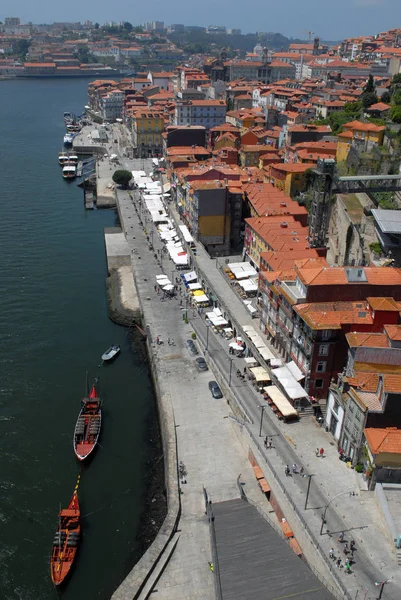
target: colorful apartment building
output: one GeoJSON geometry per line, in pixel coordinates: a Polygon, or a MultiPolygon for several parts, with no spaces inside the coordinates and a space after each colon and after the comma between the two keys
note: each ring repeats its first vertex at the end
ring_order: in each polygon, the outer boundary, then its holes
{"type": "Polygon", "coordinates": [[[327,398],[330,382],[344,367],[347,356],[346,334],[353,331],[368,333],[382,331],[384,324],[393,325],[398,324],[401,293],[401,270],[388,267],[377,268],[329,267],[324,259],[308,258],[295,262],[294,268],[286,272],[260,271],[259,282],[261,297],[261,329],[271,337],[274,344],[287,359],[292,359],[305,375],[305,387],[310,395],[320,398],[327,398]]]}
{"type": "Polygon", "coordinates": [[[316,163],[313,161],[310,162],[288,163],[281,163],[271,164],[265,169],[266,173],[265,180],[270,182],[276,187],[281,190],[287,195],[291,197],[305,191],[309,184],[308,172],[316,163]]]}
{"type": "Polygon", "coordinates": [[[366,123],[356,120],[343,125],[343,131],[337,135],[337,152],[336,156],[337,162],[345,161],[347,158],[350,150],[353,145],[357,145],[359,149],[366,151],[370,150],[372,146],[376,145],[378,146],[382,145],[384,137],[385,126],[379,126],[372,123],[366,123]]]}
{"type": "Polygon", "coordinates": [[[164,117],[162,111],[155,110],[148,108],[139,108],[133,112],[130,119],[133,139],[134,152],[140,157],[144,158],[150,156],[161,155],[163,148],[163,141],[162,134],[164,130],[164,117]]]}

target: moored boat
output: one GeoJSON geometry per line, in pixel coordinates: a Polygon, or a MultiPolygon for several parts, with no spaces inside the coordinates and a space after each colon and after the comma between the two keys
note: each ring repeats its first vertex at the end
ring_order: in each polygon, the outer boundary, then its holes
{"type": "Polygon", "coordinates": [[[67,508],[60,510],[58,518],[58,525],[53,542],[51,559],[50,564],[52,581],[55,586],[61,585],[69,573],[77,553],[78,547],[80,540],[80,511],[78,497],[79,476],[78,478],[74,492],[67,508]]]}
{"type": "Polygon", "coordinates": [[[84,460],[92,453],[96,446],[99,438],[101,427],[101,400],[98,395],[96,387],[97,383],[97,378],[90,391],[89,395],[82,400],[82,406],[75,427],[73,439],[73,445],[75,454],[80,461],[84,460]]]}
{"type": "Polygon", "coordinates": [[[61,166],[63,166],[69,159],[69,154],[66,152],[65,151],[61,151],[58,155],[58,161],[61,166]]]}
{"type": "Polygon", "coordinates": [[[67,133],[64,135],[63,142],[65,146],[71,146],[73,142],[74,137],[75,137],[73,133],[67,133]]]}
{"type": "Polygon", "coordinates": [[[76,177],[77,165],[71,162],[66,162],[63,167],[62,172],[62,174],[64,179],[73,179],[76,177]]]}
{"type": "Polygon", "coordinates": [[[113,345],[101,356],[102,360],[106,362],[112,360],[118,355],[120,351],[120,347],[117,345],[113,345]]]}

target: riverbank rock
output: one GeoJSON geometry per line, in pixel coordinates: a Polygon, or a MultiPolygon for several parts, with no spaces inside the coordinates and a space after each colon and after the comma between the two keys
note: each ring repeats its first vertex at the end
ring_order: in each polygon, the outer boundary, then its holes
{"type": "Polygon", "coordinates": [[[130,266],[123,266],[112,271],[106,282],[106,287],[107,301],[109,317],[115,322],[121,325],[128,326],[132,326],[134,323],[141,324],[141,312],[137,292],[132,274],[132,270],[130,266]]]}

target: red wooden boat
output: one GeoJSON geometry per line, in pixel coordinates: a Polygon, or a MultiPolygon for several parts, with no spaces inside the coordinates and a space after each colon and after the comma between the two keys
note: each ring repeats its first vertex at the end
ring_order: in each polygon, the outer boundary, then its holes
{"type": "Polygon", "coordinates": [[[90,391],[89,395],[82,400],[82,407],[77,420],[74,432],[73,445],[75,454],[80,461],[86,460],[95,448],[99,438],[101,427],[101,400],[98,395],[96,385],[98,380],[96,379],[90,391]]]}
{"type": "Polygon", "coordinates": [[[78,497],[79,476],[75,487],[73,495],[67,508],[60,510],[58,527],[54,538],[50,565],[53,584],[57,586],[63,582],[69,573],[77,553],[80,537],[80,513],[78,497]]]}

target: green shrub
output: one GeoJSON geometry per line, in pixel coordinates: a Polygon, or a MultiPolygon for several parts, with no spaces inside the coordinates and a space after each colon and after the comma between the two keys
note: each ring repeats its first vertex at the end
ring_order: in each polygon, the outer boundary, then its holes
{"type": "Polygon", "coordinates": [[[357,473],[363,473],[364,469],[363,465],[361,464],[357,464],[354,469],[357,473]]]}
{"type": "Polygon", "coordinates": [[[378,255],[382,254],[383,250],[381,244],[378,242],[372,242],[369,246],[370,250],[375,254],[379,254],[378,255]]]}

